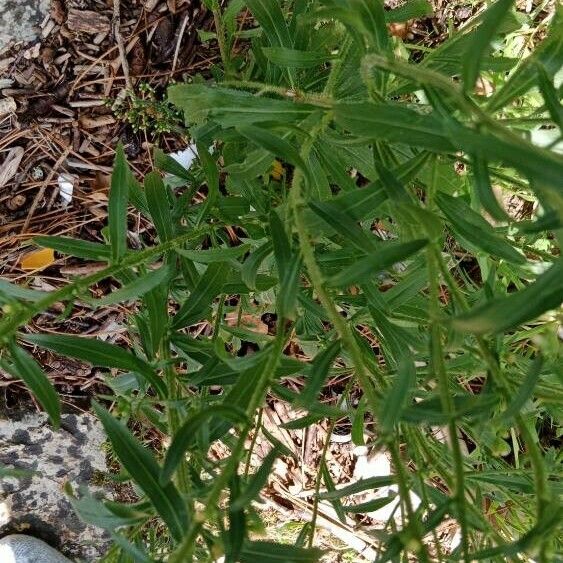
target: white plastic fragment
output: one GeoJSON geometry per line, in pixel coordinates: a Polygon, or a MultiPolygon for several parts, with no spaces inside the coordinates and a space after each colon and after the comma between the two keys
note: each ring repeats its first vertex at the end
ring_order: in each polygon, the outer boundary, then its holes
{"type": "Polygon", "coordinates": [[[188,145],[185,149],[170,154],[168,155],[185,168],[188,169],[191,167],[198,155],[196,145],[192,143],[188,145]]]}
{"type": "Polygon", "coordinates": [[[68,174],[63,173],[59,175],[57,180],[59,189],[59,196],[62,201],[64,207],[68,206],[72,201],[73,196],[74,182],[75,178],[68,174]]]}
{"type": "MultiPolygon", "coordinates": [[[[355,447],[354,453],[357,457],[353,475],[355,480],[360,480],[375,477],[386,477],[392,475],[392,469],[388,454],[385,452],[380,451],[369,454],[367,447],[355,447]]],[[[380,487],[368,500],[392,496],[396,497],[390,503],[375,511],[366,514],[379,522],[385,522],[392,517],[398,526],[402,520],[400,501],[397,485],[391,485],[387,487],[380,487]]],[[[414,510],[416,510],[421,502],[420,498],[413,492],[409,491],[410,500],[414,510]]]]}

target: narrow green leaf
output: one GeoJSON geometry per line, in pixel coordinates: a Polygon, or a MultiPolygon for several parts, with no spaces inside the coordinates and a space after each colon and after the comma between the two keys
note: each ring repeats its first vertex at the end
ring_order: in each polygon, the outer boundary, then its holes
{"type": "Polygon", "coordinates": [[[265,128],[252,125],[243,124],[236,127],[237,131],[242,135],[257,145],[265,149],[281,159],[300,168],[307,176],[308,170],[297,149],[291,143],[274,133],[265,128]]]}
{"type": "Polygon", "coordinates": [[[213,300],[221,291],[228,278],[228,273],[231,267],[225,262],[216,262],[209,265],[205,272],[201,277],[193,291],[176,314],[173,320],[172,326],[176,330],[186,327],[201,319],[205,314],[213,300]]]}
{"type": "Polygon", "coordinates": [[[355,505],[347,505],[343,506],[343,510],[348,513],[359,514],[363,514],[377,511],[391,502],[396,499],[396,495],[388,495],[390,496],[383,497],[355,505]]]}
{"type": "Polygon", "coordinates": [[[401,184],[391,171],[386,168],[382,163],[376,161],[375,165],[377,172],[389,199],[393,202],[398,203],[407,203],[413,201],[403,184],[401,184]]]}
{"type": "Polygon", "coordinates": [[[38,301],[48,295],[48,292],[40,291],[31,289],[0,279],[0,299],[4,300],[7,296],[7,298],[21,299],[27,301],[38,301]]]}
{"type": "Polygon", "coordinates": [[[93,496],[84,488],[79,499],[69,494],[67,497],[72,506],[82,521],[104,529],[113,531],[123,527],[129,527],[146,521],[151,515],[148,513],[140,510],[136,510],[129,505],[122,505],[124,514],[118,514],[114,512],[109,508],[112,504],[103,502],[97,499],[93,496]]]}
{"type": "MultiPolygon", "coordinates": [[[[336,490],[333,479],[327,466],[325,460],[322,460],[320,470],[322,478],[326,488],[329,493],[333,492],[336,490]]],[[[333,507],[337,516],[342,523],[346,524],[346,516],[342,504],[339,499],[333,499],[329,501],[333,507]]]]}
{"type": "Polygon", "coordinates": [[[394,476],[390,475],[391,476],[378,476],[360,480],[352,484],[331,492],[320,493],[319,498],[329,500],[346,497],[363,491],[385,487],[389,486],[395,483],[396,480],[394,476]]]}
{"type": "Polygon", "coordinates": [[[312,402],[316,400],[325,382],[329,372],[340,349],[341,344],[339,340],[335,340],[327,347],[323,347],[319,353],[315,357],[311,365],[305,387],[299,395],[298,401],[300,405],[306,407],[312,402]]]}
{"type": "Polygon", "coordinates": [[[406,422],[413,424],[424,424],[441,425],[446,424],[453,419],[463,418],[468,419],[489,415],[498,404],[498,396],[487,394],[479,395],[453,395],[452,397],[455,409],[453,413],[444,412],[440,398],[436,396],[426,399],[404,408],[401,414],[401,419],[406,422]]]}
{"type": "Polygon", "coordinates": [[[91,300],[91,303],[95,306],[103,306],[122,302],[137,299],[151,290],[170,279],[172,275],[172,270],[170,266],[163,266],[158,269],[145,274],[141,274],[132,282],[111,293],[106,296],[99,299],[91,300]]]}
{"type": "Polygon", "coordinates": [[[351,436],[353,444],[357,446],[361,445],[365,445],[364,435],[365,419],[365,415],[367,403],[364,395],[360,400],[356,408],[352,417],[352,421],[351,436]]]}
{"type": "Polygon", "coordinates": [[[191,176],[188,170],[177,161],[169,155],[165,153],[159,148],[155,148],[154,154],[155,164],[157,168],[163,171],[185,180],[192,180],[191,176]]]}
{"type": "Polygon", "coordinates": [[[389,43],[389,38],[385,20],[384,2],[380,0],[349,0],[345,3],[348,4],[347,11],[353,13],[359,18],[362,23],[362,27],[365,31],[369,46],[369,50],[380,52],[387,50],[389,43]]]}
{"type": "Polygon", "coordinates": [[[14,377],[22,379],[44,409],[45,409],[54,428],[59,428],[60,424],[60,402],[58,393],[42,370],[32,357],[16,344],[11,342],[9,347],[13,365],[4,364],[7,369],[14,377]]]}
{"type": "Polygon", "coordinates": [[[504,297],[491,300],[452,320],[452,325],[455,329],[479,334],[503,332],[520,324],[531,321],[547,311],[555,309],[561,305],[563,293],[563,260],[559,259],[545,272],[538,277],[535,282],[521,290],[504,297]]]}
{"type": "Polygon", "coordinates": [[[163,467],[160,473],[160,481],[163,485],[172,479],[173,474],[183,458],[186,452],[196,444],[197,437],[197,433],[208,420],[214,417],[218,417],[236,423],[246,421],[246,416],[243,410],[235,406],[225,405],[213,405],[189,417],[178,430],[167,452],[163,467]]]}
{"type": "Polygon", "coordinates": [[[147,203],[148,208],[159,238],[161,242],[165,242],[174,237],[174,225],[169,204],[165,185],[160,176],[157,172],[151,172],[145,176],[144,184],[147,203]]]}
{"type": "Polygon", "coordinates": [[[306,118],[318,108],[311,105],[285,100],[276,99],[268,97],[257,97],[249,93],[238,90],[208,86],[201,84],[179,84],[168,87],[168,97],[174,104],[183,109],[187,125],[200,122],[207,118],[211,118],[224,127],[232,127],[243,124],[252,124],[264,122],[294,123],[306,118]]]}
{"type": "Polygon", "coordinates": [[[387,395],[381,402],[381,407],[379,417],[380,427],[382,433],[391,433],[399,420],[402,412],[409,399],[410,391],[416,383],[416,371],[412,357],[406,352],[403,353],[399,360],[396,379],[387,395]]]}
{"type": "Polygon", "coordinates": [[[315,424],[325,416],[321,414],[309,414],[282,424],[281,426],[282,428],[292,430],[306,428],[310,426],[315,424]]]}
{"type": "Polygon", "coordinates": [[[208,190],[207,197],[202,207],[196,222],[196,225],[200,225],[209,212],[215,205],[219,196],[219,170],[215,160],[207,148],[200,143],[197,144],[198,156],[206,178],[208,190]]]}
{"type": "Polygon", "coordinates": [[[369,253],[373,252],[376,248],[376,239],[361,228],[352,217],[342,212],[338,206],[333,202],[309,202],[309,207],[325,222],[348,242],[364,252],[369,253]]]}
{"type": "Polygon", "coordinates": [[[262,461],[258,471],[251,477],[249,482],[247,485],[237,498],[231,503],[231,509],[236,510],[244,509],[260,492],[266,483],[271,472],[274,463],[279,454],[278,450],[274,447],[266,456],[262,461]]]}
{"type": "Polygon", "coordinates": [[[33,238],[33,242],[38,245],[44,247],[51,248],[63,254],[73,256],[87,260],[109,260],[112,255],[112,248],[108,245],[68,237],[54,236],[37,236],[33,238]]]}
{"type": "Polygon", "coordinates": [[[493,191],[490,180],[489,173],[488,164],[485,158],[480,156],[474,156],[472,159],[472,167],[474,184],[479,201],[485,210],[495,219],[502,222],[510,221],[510,218],[497,200],[493,191]]]}
{"type": "Polygon", "coordinates": [[[562,10],[556,10],[547,36],[537,47],[534,51],[510,76],[504,83],[489,99],[487,111],[494,112],[509,106],[512,101],[525,94],[532,88],[536,87],[538,83],[536,64],[544,66],[549,76],[553,77],[561,69],[561,58],[563,54],[563,14],[562,10]]]}
{"type": "Polygon", "coordinates": [[[212,248],[205,250],[176,249],[177,253],[188,258],[194,262],[205,264],[210,264],[214,262],[224,262],[238,258],[250,250],[250,244],[243,244],[235,247],[217,248],[212,248]]]}
{"type": "Polygon", "coordinates": [[[280,279],[285,269],[289,266],[292,254],[290,241],[283,224],[276,211],[272,211],[270,214],[269,220],[274,253],[280,279]]]}
{"type": "Polygon", "coordinates": [[[165,397],[167,393],[166,385],[155,373],[149,364],[120,347],[100,340],[61,334],[25,334],[20,337],[31,343],[63,355],[82,360],[101,367],[111,367],[139,373],[154,387],[161,397],[165,397]]]}
{"type": "Polygon", "coordinates": [[[253,541],[247,540],[244,544],[240,556],[240,563],[317,563],[320,559],[324,552],[318,548],[305,548],[265,541],[253,541]]]}
{"type": "Polygon", "coordinates": [[[342,127],[359,136],[368,139],[379,139],[432,150],[448,152],[454,151],[455,147],[446,132],[441,121],[434,114],[426,115],[414,111],[397,104],[377,104],[366,102],[342,102],[334,105],[334,119],[342,127]]]}
{"type": "Polygon", "coordinates": [[[158,513],[167,525],[176,542],[181,540],[189,523],[185,502],[173,483],[167,483],[164,487],[159,481],[160,467],[148,448],[139,442],[122,423],[118,421],[99,404],[94,402],[93,409],[102,423],[109,439],[117,456],[131,477],[140,487],[150,500],[158,513]]]}
{"type": "Polygon", "coordinates": [[[385,12],[385,21],[388,23],[397,23],[408,22],[409,20],[421,18],[432,14],[433,10],[432,6],[428,0],[409,0],[407,3],[394,9],[385,12]]]}
{"type": "Polygon", "coordinates": [[[256,282],[258,271],[262,263],[273,250],[272,242],[268,241],[262,245],[251,253],[245,261],[241,270],[241,279],[246,286],[252,290],[256,290],[256,282]]]}
{"type": "Polygon", "coordinates": [[[538,64],[537,69],[539,81],[538,82],[539,87],[546,106],[553,121],[563,133],[563,106],[560,100],[560,96],[555,88],[546,71],[543,65],[538,64]]]}
{"type": "Polygon", "coordinates": [[[309,51],[304,51],[283,47],[262,47],[262,50],[268,60],[275,64],[285,68],[309,68],[321,65],[330,60],[336,57],[328,53],[309,51]]]}
{"type": "Polygon", "coordinates": [[[515,0],[495,0],[487,10],[484,15],[481,25],[472,34],[471,40],[467,47],[463,64],[463,70],[462,74],[464,87],[466,91],[472,91],[475,85],[479,72],[481,60],[486,55],[490,44],[501,24],[503,19],[513,4],[515,0]]]}
{"type": "Polygon", "coordinates": [[[155,563],[153,559],[146,554],[139,546],[134,544],[128,540],[122,535],[117,533],[116,533],[111,533],[111,538],[114,543],[120,547],[124,554],[126,554],[131,558],[130,560],[136,563],[155,563]]]}
{"type": "Polygon", "coordinates": [[[278,46],[292,47],[292,42],[286,22],[279,0],[247,0],[246,4],[262,28],[271,45],[278,46]]]}
{"type": "Polygon", "coordinates": [[[540,376],[543,363],[543,356],[538,355],[532,362],[529,370],[522,384],[518,389],[506,409],[502,414],[502,419],[506,421],[519,414],[521,410],[524,406],[527,400],[533,396],[535,386],[540,376]]]}
{"type": "Polygon", "coordinates": [[[479,249],[496,256],[503,258],[511,263],[522,264],[526,262],[526,258],[515,249],[505,240],[496,234],[492,226],[482,217],[470,208],[471,207],[460,198],[455,198],[440,191],[436,196],[436,202],[449,221],[453,228],[466,242],[479,249]]]}
{"type": "Polygon", "coordinates": [[[246,515],[244,509],[233,507],[233,501],[239,497],[241,478],[237,475],[232,475],[230,482],[230,502],[228,508],[229,527],[227,532],[227,536],[225,544],[225,563],[235,563],[239,561],[244,541],[247,535],[247,528],[246,515]]]}
{"type": "Polygon", "coordinates": [[[404,260],[425,246],[429,242],[425,239],[401,243],[386,243],[380,246],[378,250],[371,255],[356,261],[354,264],[328,280],[329,285],[335,287],[343,287],[363,282],[372,277],[377,273],[390,267],[396,263],[404,260]]]}
{"type": "Polygon", "coordinates": [[[295,320],[299,291],[299,279],[301,267],[301,258],[298,254],[294,254],[285,268],[282,272],[280,283],[280,288],[277,295],[276,304],[276,310],[281,319],[295,320]]]}
{"type": "Polygon", "coordinates": [[[114,262],[119,261],[125,255],[127,248],[127,208],[129,197],[129,177],[131,173],[127,164],[122,144],[120,143],[117,147],[113,170],[111,178],[111,184],[108,205],[109,237],[112,251],[112,258],[114,262]]]}

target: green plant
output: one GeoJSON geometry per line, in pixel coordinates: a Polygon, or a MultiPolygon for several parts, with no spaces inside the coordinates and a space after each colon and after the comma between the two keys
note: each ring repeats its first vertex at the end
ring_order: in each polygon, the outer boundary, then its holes
{"type": "Polygon", "coordinates": [[[154,134],[168,133],[177,129],[181,121],[181,114],[166,100],[158,99],[155,89],[147,83],[142,83],[137,87],[137,92],[129,91],[125,93],[124,97],[114,102],[109,101],[116,116],[116,117],[129,123],[135,132],[142,131],[147,131],[154,134]]]}
{"type": "Polygon", "coordinates": [[[425,1],[385,13],[382,2],[359,0],[279,1],[246,0],[259,27],[243,65],[231,61],[233,20],[244,3],[234,1],[223,13],[214,5],[225,75],[215,83],[173,85],[168,99],[184,112],[185,122],[197,145],[206,197],[193,199],[203,185],[173,160],[157,151],[156,167],[187,182],[185,191],[172,190],[156,172],[138,184],[118,147],[109,200],[109,245],[55,237],[37,237],[36,243],[83,259],[108,261],[108,268],[47,294],[2,282],[1,343],[8,348],[2,366],[23,378],[56,423],[60,412],[56,396],[22,344],[28,343],[126,373],[108,383],[131,418],[172,438],[160,461],[102,406],[95,406],[117,457],[143,496],[137,505],[118,506],[85,497],[74,502],[78,511],[112,530],[120,548],[136,562],[165,557],[172,562],[208,560],[224,552],[228,561],[316,561],[322,553],[313,547],[317,500],[325,497],[341,512],[350,490],[331,491],[326,472],[319,471],[312,524],[293,546],[249,539],[252,500],[257,497],[282,446],[275,442],[261,469],[250,475],[241,471],[247,459],[246,442],[268,393],[309,411],[297,425],[342,417],[342,411],[320,403],[319,396],[336,360],[353,376],[346,388],[362,392],[360,406],[347,402],[347,415],[355,423],[354,441],[363,442],[363,419],[375,421],[372,446],[390,451],[394,475],[354,484],[355,492],[397,483],[405,522],[399,532],[391,526],[378,536],[381,562],[411,555],[420,560],[551,560],[561,545],[556,533],[561,516],[557,454],[542,434],[542,423],[559,421],[561,400],[557,309],[563,296],[563,263],[559,256],[563,211],[561,155],[527,141],[528,112],[546,128],[562,129],[561,87],[554,80],[563,59],[563,14],[557,13],[545,41],[524,61],[493,56],[491,40],[515,30],[510,1],[499,0],[460,32],[415,63],[388,36],[386,24],[411,18],[427,9],[425,1]],[[109,276],[123,286],[102,303],[139,300],[142,305],[131,324],[134,350],[75,336],[17,332],[54,302],[88,299],[88,288],[109,276]],[[139,251],[127,249],[127,205],[152,219],[159,242],[139,251]],[[275,334],[265,335],[225,323],[226,312],[257,315],[266,309],[277,313],[275,334]],[[519,220],[509,215],[491,183],[538,204],[539,213],[519,220]],[[447,516],[456,519],[461,529],[461,544],[451,555],[443,552],[433,532],[447,516]],[[170,535],[149,557],[140,530],[156,515],[170,535]],[[290,341],[314,350],[312,361],[304,364],[283,353],[290,341]],[[479,75],[491,76],[497,89],[489,98],[473,93],[479,75]],[[223,462],[212,461],[207,454],[215,440],[222,440],[231,452],[223,462]],[[250,357],[236,357],[242,339],[258,344],[258,351],[250,357]],[[282,385],[288,375],[303,377],[301,394],[282,385]],[[269,176],[274,157],[286,163],[280,179],[269,176]],[[444,426],[450,439],[445,443],[432,436],[431,426],[444,426]],[[379,344],[375,351],[358,330],[367,327],[379,344]],[[520,102],[537,87],[537,104],[520,102]],[[189,328],[207,322],[205,337],[189,328]],[[222,385],[224,395],[209,394],[210,385],[222,385]],[[423,500],[416,508],[409,498],[412,490],[423,500]],[[330,492],[318,494],[322,483],[330,492]]]}

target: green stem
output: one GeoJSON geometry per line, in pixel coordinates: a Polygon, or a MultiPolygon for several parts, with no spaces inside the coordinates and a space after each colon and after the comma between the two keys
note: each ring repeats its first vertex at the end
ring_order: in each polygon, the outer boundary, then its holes
{"type": "MultiPolygon", "coordinates": [[[[162,342],[160,350],[160,355],[165,364],[164,370],[164,376],[169,396],[166,409],[169,433],[171,437],[175,437],[182,423],[177,403],[182,397],[182,386],[178,379],[174,365],[170,363],[170,344],[167,337],[162,342]]],[[[190,488],[190,481],[185,458],[184,456],[180,463],[175,477],[175,481],[181,492],[188,492],[190,488]]]]}
{"type": "Polygon", "coordinates": [[[395,468],[400,498],[406,509],[408,517],[408,526],[415,535],[414,542],[407,542],[405,545],[406,550],[414,552],[419,557],[422,562],[428,561],[428,555],[427,548],[423,541],[423,532],[420,521],[416,517],[412,504],[408,485],[407,472],[402,461],[396,439],[389,439],[386,443],[390,453],[392,463],[395,468]]]}
{"type": "Polygon", "coordinates": [[[221,11],[217,2],[214,2],[213,15],[219,49],[221,58],[225,72],[225,76],[229,76],[231,73],[231,66],[230,53],[227,44],[221,11]]]}
{"type": "Polygon", "coordinates": [[[246,412],[248,420],[245,424],[221,474],[216,478],[205,502],[204,515],[195,518],[186,535],[175,551],[170,556],[169,563],[185,563],[192,560],[192,552],[195,545],[195,540],[203,524],[203,519],[210,516],[216,511],[218,502],[225,486],[237,469],[240,460],[244,452],[246,439],[253,425],[253,416],[255,411],[263,402],[266,393],[273,379],[286,343],[286,337],[283,331],[283,319],[279,320],[278,332],[260,378],[250,399],[246,412]]]}
{"type": "Polygon", "coordinates": [[[244,89],[257,90],[258,94],[265,93],[269,93],[278,95],[282,97],[288,98],[318,106],[329,110],[333,106],[334,100],[325,94],[317,94],[308,92],[295,88],[281,87],[254,81],[242,80],[225,80],[220,85],[244,89]]]}
{"type": "MultiPolygon", "coordinates": [[[[295,227],[298,235],[303,261],[308,273],[311,284],[337,333],[341,339],[344,346],[350,355],[355,369],[355,375],[361,386],[373,414],[376,415],[378,402],[376,393],[363,361],[361,351],[350,328],[345,320],[339,313],[334,302],[325,288],[323,277],[314,255],[314,251],[304,217],[303,210],[305,205],[302,194],[304,175],[300,168],[296,168],[289,194],[288,202],[292,213],[295,227]]],[[[320,122],[315,130],[311,132],[301,151],[302,158],[306,161],[314,141],[332,117],[329,112],[320,122]]]]}
{"type": "MultiPolygon", "coordinates": [[[[516,424],[526,444],[534,474],[534,483],[537,508],[538,521],[544,516],[546,507],[550,500],[550,495],[547,474],[541,453],[523,417],[519,414],[515,418],[516,424]]],[[[507,380],[501,369],[497,359],[482,336],[476,336],[477,342],[481,353],[487,365],[490,374],[507,402],[510,402],[512,394],[507,380]]],[[[452,295],[462,311],[469,311],[469,304],[448,269],[439,251],[436,251],[441,270],[452,295]]],[[[546,550],[547,539],[541,544],[540,561],[547,561],[546,550]]]]}
{"type": "Polygon", "coordinates": [[[458,437],[457,426],[454,417],[455,409],[450,388],[450,383],[444,363],[444,352],[442,346],[442,329],[440,321],[440,302],[438,281],[439,277],[439,271],[435,257],[436,249],[432,247],[427,250],[428,273],[430,286],[429,313],[431,325],[431,364],[437,376],[440,398],[443,410],[448,417],[448,432],[454,465],[455,477],[455,492],[454,496],[458,507],[458,515],[461,531],[461,543],[465,561],[469,561],[468,555],[469,551],[468,531],[466,511],[465,488],[463,457],[458,437]]]}

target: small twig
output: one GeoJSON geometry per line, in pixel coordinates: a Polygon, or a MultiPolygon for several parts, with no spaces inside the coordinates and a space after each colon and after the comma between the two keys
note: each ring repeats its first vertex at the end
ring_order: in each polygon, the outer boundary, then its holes
{"type": "Polygon", "coordinates": [[[129,69],[126,52],[122,36],[120,30],[120,0],[113,0],[112,32],[116,41],[119,52],[120,59],[127,88],[132,91],[132,83],[130,78],[129,69]]]}
{"type": "Polygon", "coordinates": [[[71,146],[68,146],[60,156],[48,175],[42,183],[31,205],[25,221],[22,227],[21,233],[26,233],[34,213],[42,198],[48,185],[53,179],[59,168],[67,157],[71,150],[71,146]]]}
{"type": "Polygon", "coordinates": [[[182,22],[177,41],[176,45],[171,69],[172,75],[175,71],[178,59],[181,44],[182,40],[189,18],[189,9],[182,22]]]}

